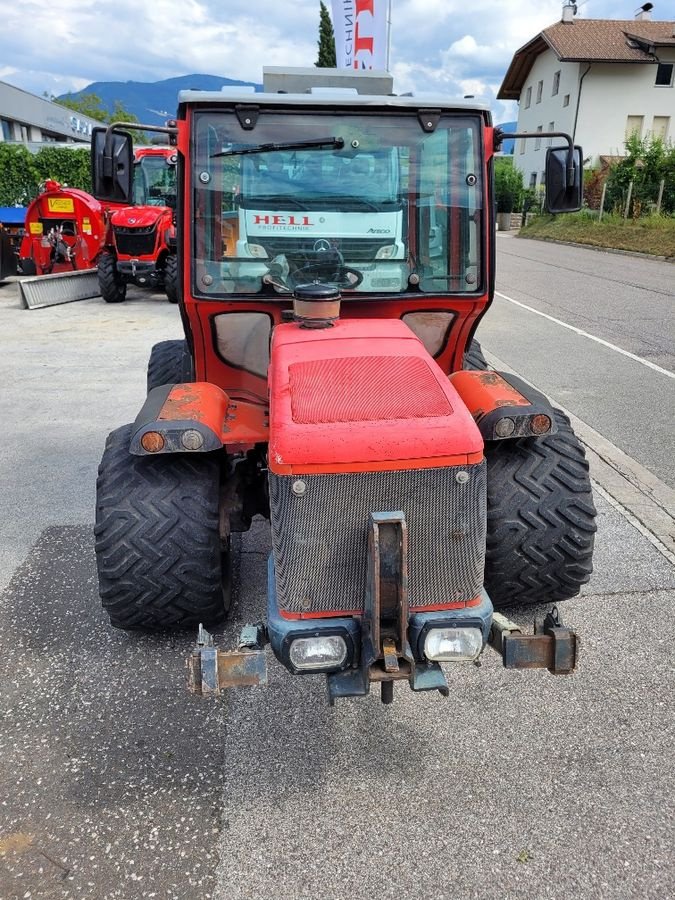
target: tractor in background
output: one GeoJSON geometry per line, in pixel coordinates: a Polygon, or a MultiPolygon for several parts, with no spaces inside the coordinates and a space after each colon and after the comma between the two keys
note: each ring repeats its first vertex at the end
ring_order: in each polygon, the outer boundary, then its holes
{"type": "Polygon", "coordinates": [[[177,156],[174,149],[162,147],[146,147],[135,150],[134,158],[132,204],[110,209],[105,239],[97,260],[99,286],[101,295],[106,302],[114,303],[124,301],[128,282],[156,289],[164,289],[170,302],[177,302],[177,268],[175,247],[176,166],[177,156]]]}

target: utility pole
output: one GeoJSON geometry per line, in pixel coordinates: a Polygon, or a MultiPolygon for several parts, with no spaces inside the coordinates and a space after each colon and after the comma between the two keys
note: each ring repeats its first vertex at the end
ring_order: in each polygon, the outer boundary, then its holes
{"type": "Polygon", "coordinates": [[[388,0],[387,23],[387,38],[386,61],[386,71],[388,72],[390,69],[391,37],[391,27],[392,23],[391,18],[392,4],[392,0],[388,0]]]}

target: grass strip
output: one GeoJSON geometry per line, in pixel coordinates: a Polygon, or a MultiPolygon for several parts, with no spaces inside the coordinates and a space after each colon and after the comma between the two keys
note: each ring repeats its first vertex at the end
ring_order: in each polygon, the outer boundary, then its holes
{"type": "Polygon", "coordinates": [[[538,216],[520,230],[519,235],[523,237],[566,241],[606,248],[638,252],[659,256],[675,258],[675,217],[654,216],[633,220],[625,220],[618,216],[610,215],[604,216],[601,222],[597,222],[597,213],[583,212],[556,216],[544,215],[538,216]]]}

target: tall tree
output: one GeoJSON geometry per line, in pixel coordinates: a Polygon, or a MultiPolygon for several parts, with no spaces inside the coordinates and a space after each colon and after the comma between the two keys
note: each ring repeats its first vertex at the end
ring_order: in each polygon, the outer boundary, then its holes
{"type": "Polygon", "coordinates": [[[97,94],[91,93],[84,93],[77,97],[69,96],[59,99],[52,97],[51,99],[57,103],[81,114],[103,122],[107,121],[108,116],[108,112],[102,105],[101,99],[97,94]]]}
{"type": "Polygon", "coordinates": [[[333,25],[327,8],[322,0],[320,1],[320,21],[319,28],[318,57],[314,66],[334,68],[337,66],[333,25]]]}
{"type": "Polygon", "coordinates": [[[132,113],[128,111],[119,100],[115,100],[112,111],[108,111],[103,105],[101,98],[95,93],[84,93],[77,97],[69,96],[59,99],[51,97],[54,102],[94,119],[107,123],[118,121],[125,122],[138,122],[138,118],[132,113]]]}

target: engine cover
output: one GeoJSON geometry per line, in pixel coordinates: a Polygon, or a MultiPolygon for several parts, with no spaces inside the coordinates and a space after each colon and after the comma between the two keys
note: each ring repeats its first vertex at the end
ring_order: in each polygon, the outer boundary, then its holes
{"type": "Polygon", "coordinates": [[[363,610],[367,576],[367,531],[370,512],[404,511],[409,531],[409,604],[415,611],[456,608],[478,603],[483,580],[486,525],[486,475],[481,434],[453,387],[410,329],[398,320],[341,320],[331,328],[316,331],[286,324],[275,328],[270,369],[270,436],[269,449],[271,524],[277,600],[281,614],[290,618],[357,614],[363,610]]]}
{"type": "Polygon", "coordinates": [[[306,329],[293,325],[278,325],[273,334],[270,371],[270,424],[269,469],[277,474],[389,470],[399,468],[422,468],[473,463],[482,460],[483,441],[477,426],[453,386],[413,332],[400,320],[339,320],[333,327],[319,330],[306,329]]]}

